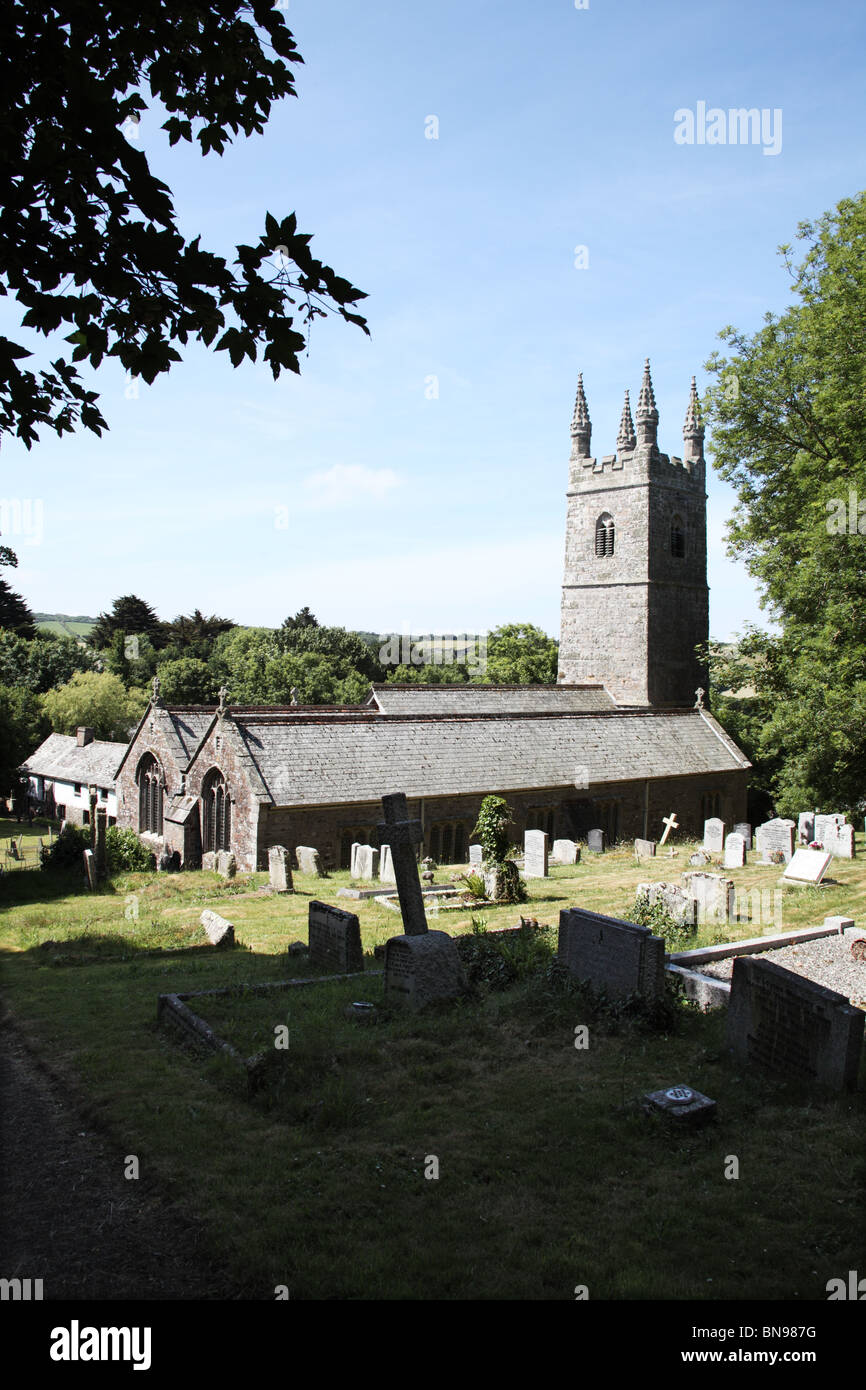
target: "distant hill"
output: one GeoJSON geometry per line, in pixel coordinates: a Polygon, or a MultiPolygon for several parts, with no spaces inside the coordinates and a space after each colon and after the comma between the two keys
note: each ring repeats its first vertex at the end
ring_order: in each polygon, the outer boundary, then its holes
{"type": "Polygon", "coordinates": [[[95,625],[97,619],[85,615],[73,616],[63,614],[35,613],[34,618],[37,626],[56,635],[62,635],[77,638],[86,638],[95,625]]]}

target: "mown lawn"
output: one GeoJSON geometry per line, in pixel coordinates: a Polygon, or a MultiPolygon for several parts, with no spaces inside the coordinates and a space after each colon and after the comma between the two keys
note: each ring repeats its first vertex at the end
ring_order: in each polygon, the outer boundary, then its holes
{"type": "MultiPolygon", "coordinates": [[[[230,885],[207,873],[121,876],[98,894],[29,868],[7,873],[0,882],[4,1000],[29,1043],[67,1084],[123,1156],[139,1156],[142,1182],[203,1228],[215,1260],[233,1269],[239,1297],[267,1299],[283,1284],[292,1298],[571,1299],[581,1283],[593,1299],[826,1299],[826,1280],[864,1265],[858,1218],[866,1184],[863,1143],[864,1081],[855,1096],[816,1095],[736,1069],[722,1054],[723,1016],[679,1008],[663,1031],[601,1009],[582,991],[565,988],[545,967],[502,992],[485,991],[414,1017],[380,1013],[374,1025],[347,1019],[345,1005],[358,998],[381,1002],[381,978],[244,998],[242,984],[309,975],[305,959],[285,955],[290,940],[306,940],[307,906],[313,896],[358,911],[369,969],[379,968],[372,947],[400,930],[400,917],[369,900],[355,904],[334,896],[349,874],[318,881],[296,874],[293,897],[264,896],[265,874],[241,876],[230,885]],[[264,1051],[270,1058],[258,1090],[249,1095],[245,1075],[227,1060],[200,1055],[156,1027],[157,995],[229,986],[238,993],[198,1004],[201,1012],[245,1053],[264,1051]],[[642,1112],[642,1093],[684,1081],[718,1100],[717,1123],[684,1136],[642,1112]],[[197,920],[211,906],[234,921],[239,945],[228,953],[208,947],[197,920]],[[289,1028],[289,1051],[276,1053],[274,1029],[289,1028]],[[578,1024],[589,1025],[589,1048],[574,1047],[578,1024]],[[731,1155],[739,1159],[739,1178],[725,1178],[731,1155]]],[[[677,877],[687,863],[687,848],[638,866],[629,850],[617,850],[529,882],[530,902],[522,908],[480,909],[490,927],[515,925],[520,912],[556,926],[560,907],[575,903],[627,917],[639,880],[677,877]]],[[[837,886],[784,892],[783,926],[812,925],[837,912],[863,920],[866,868],[859,860],[832,865],[837,886]]],[[[780,871],[750,866],[731,875],[740,887],[776,887],[780,871]]],[[[471,912],[431,914],[430,925],[456,933],[471,930],[471,912]]],[[[770,924],[742,923],[738,933],[753,936],[770,924]]]]}

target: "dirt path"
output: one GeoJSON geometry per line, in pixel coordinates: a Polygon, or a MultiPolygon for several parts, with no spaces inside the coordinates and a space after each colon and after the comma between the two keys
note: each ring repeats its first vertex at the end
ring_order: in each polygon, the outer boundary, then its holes
{"type": "Polygon", "coordinates": [[[45,1300],[225,1299],[239,1296],[224,1272],[213,1268],[205,1255],[198,1259],[199,1234],[178,1218],[156,1193],[123,1176],[123,1159],[78,1113],[61,1086],[37,1063],[7,1021],[0,1030],[0,1278],[42,1278],[45,1300]]]}

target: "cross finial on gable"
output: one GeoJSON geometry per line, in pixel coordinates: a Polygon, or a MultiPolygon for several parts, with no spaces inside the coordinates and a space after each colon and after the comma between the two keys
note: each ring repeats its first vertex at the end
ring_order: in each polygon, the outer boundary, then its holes
{"type": "Polygon", "coordinates": [[[154,704],[159,703],[160,693],[160,680],[158,676],[154,676],[152,683],[152,700],[154,704]]]}
{"type": "Polygon", "coordinates": [[[226,703],[228,691],[224,684],[219,691],[219,712],[222,716],[226,709],[226,703]]]}
{"type": "Polygon", "coordinates": [[[295,706],[298,705],[298,688],[293,686],[290,691],[291,704],[295,706]]]}
{"type": "Polygon", "coordinates": [[[705,693],[704,689],[699,686],[695,692],[697,697],[695,708],[700,709],[704,709],[703,701],[705,693]]]}

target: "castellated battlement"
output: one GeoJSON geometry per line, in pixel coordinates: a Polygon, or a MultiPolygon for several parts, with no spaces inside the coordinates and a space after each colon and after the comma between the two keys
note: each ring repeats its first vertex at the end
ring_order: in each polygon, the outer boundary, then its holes
{"type": "Polygon", "coordinates": [[[598,489],[599,485],[604,486],[614,479],[624,486],[630,478],[640,483],[657,482],[702,489],[705,484],[705,465],[703,457],[682,457],[661,453],[657,448],[649,447],[598,457],[572,456],[569,465],[569,492],[598,489]]]}

